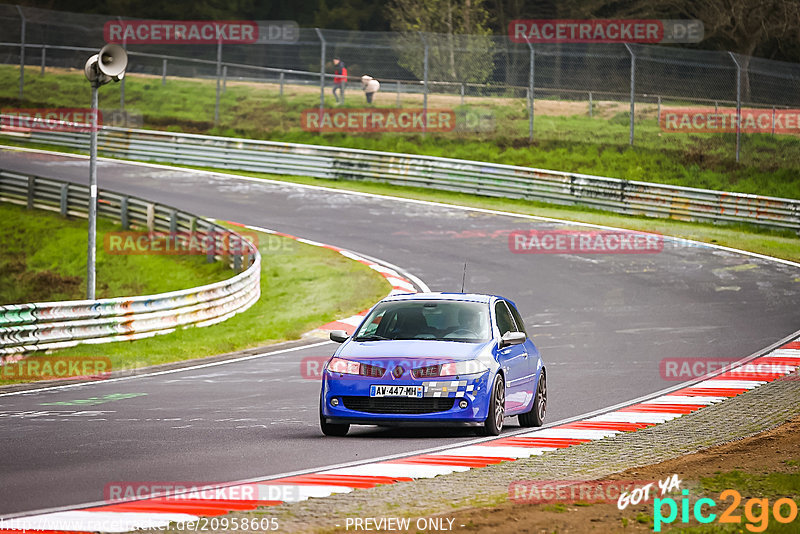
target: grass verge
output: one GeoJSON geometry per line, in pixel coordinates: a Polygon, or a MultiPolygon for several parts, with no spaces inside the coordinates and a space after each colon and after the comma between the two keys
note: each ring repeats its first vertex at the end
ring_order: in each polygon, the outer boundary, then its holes
{"type": "MultiPolygon", "coordinates": [[[[594,117],[587,117],[588,106],[581,102],[540,99],[536,102],[535,143],[528,143],[528,121],[525,99],[506,96],[467,97],[463,105],[458,97],[432,93],[429,98],[430,109],[487,110],[494,126],[490,131],[458,131],[427,135],[374,133],[354,134],[309,132],[301,128],[301,111],[319,107],[319,91],[309,86],[287,85],[281,97],[276,84],[228,81],[226,92],[221,96],[220,125],[214,128],[215,80],[172,78],[163,87],[159,77],[133,74],[126,78],[126,111],[142,114],[144,127],[189,132],[461,158],[688,186],[800,199],[800,139],[790,135],[744,134],[741,164],[734,161],[735,134],[673,133],[661,131],[656,118],[657,108],[652,104],[638,104],[636,115],[635,147],[628,146],[629,127],[627,106],[617,102],[596,102],[594,117]]],[[[43,77],[32,67],[26,74],[25,100],[17,99],[18,67],[0,65],[0,107],[7,108],[86,107],[88,88],[81,70],[49,69],[43,77]]],[[[109,110],[118,108],[119,91],[110,87],[100,91],[100,107],[109,110]]],[[[403,94],[399,105],[408,108],[421,108],[421,95],[403,94]]],[[[398,101],[392,93],[381,93],[376,107],[395,107],[398,101]]],[[[360,94],[351,92],[346,107],[365,107],[360,94]]],[[[663,108],[682,105],[664,101],[663,108]]],[[[333,107],[332,97],[327,93],[327,106],[333,107]]]]}
{"type": "MultiPolygon", "coordinates": [[[[31,358],[82,356],[108,356],[113,370],[130,369],[215,355],[297,338],[303,333],[337,318],[354,314],[370,306],[388,293],[391,288],[384,278],[363,264],[353,261],[330,249],[303,244],[290,239],[257,232],[259,248],[262,254],[261,297],[251,308],[221,323],[207,327],[180,329],[172,333],[145,339],[94,345],[84,345],[56,351],[49,355],[35,354],[31,358]]],[[[13,384],[19,381],[0,380],[0,384],[13,384]]]]}
{"type": "MultiPolygon", "coordinates": [[[[29,211],[24,207],[7,203],[0,203],[0,305],[21,303],[84,299],[86,294],[87,238],[87,221],[82,219],[66,219],[55,213],[38,209],[29,211]]],[[[230,277],[234,274],[220,263],[208,264],[203,256],[115,255],[104,253],[104,235],[113,231],[121,231],[122,227],[104,219],[98,219],[97,234],[97,297],[104,298],[162,293],[213,283],[230,277]]]]}

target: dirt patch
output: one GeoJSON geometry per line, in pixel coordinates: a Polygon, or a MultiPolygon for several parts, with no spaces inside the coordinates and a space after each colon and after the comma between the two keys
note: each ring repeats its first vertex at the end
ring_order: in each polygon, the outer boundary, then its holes
{"type": "MultiPolygon", "coordinates": [[[[547,533],[556,532],[560,534],[590,532],[653,532],[652,520],[654,511],[651,500],[648,505],[629,506],[623,511],[618,510],[616,503],[560,502],[556,501],[546,504],[524,504],[511,501],[495,507],[465,510],[456,514],[456,523],[466,525],[454,530],[465,532],[497,533],[513,531],[523,533],[547,533]]],[[[699,479],[733,471],[755,476],[777,473],[796,474],[800,471],[800,416],[785,424],[755,436],[656,464],[632,469],[607,477],[602,482],[641,480],[662,480],[676,473],[682,481],[681,488],[697,487],[699,479]]],[[[795,519],[794,528],[800,528],[800,519],[795,519]]],[[[677,528],[681,526],[678,519],[673,526],[677,528]]],[[[800,488],[795,488],[795,500],[800,488]]],[[[747,494],[742,491],[743,502],[747,494]]],[[[720,504],[722,499],[714,498],[720,504]]]]}

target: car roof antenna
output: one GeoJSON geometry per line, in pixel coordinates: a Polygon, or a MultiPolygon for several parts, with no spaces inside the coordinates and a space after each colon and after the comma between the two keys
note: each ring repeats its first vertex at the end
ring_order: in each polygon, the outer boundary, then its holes
{"type": "Polygon", "coordinates": [[[463,274],[462,279],[461,293],[464,293],[465,284],[465,280],[467,267],[467,261],[465,261],[464,266],[463,274]]]}

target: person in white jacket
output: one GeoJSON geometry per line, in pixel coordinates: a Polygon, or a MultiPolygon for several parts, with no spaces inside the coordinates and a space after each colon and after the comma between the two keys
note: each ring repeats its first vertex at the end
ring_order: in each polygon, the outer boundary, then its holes
{"type": "Polygon", "coordinates": [[[367,75],[363,75],[361,79],[363,89],[365,93],[366,99],[368,104],[371,104],[373,101],[374,94],[377,93],[380,87],[380,83],[372,77],[367,75]]]}

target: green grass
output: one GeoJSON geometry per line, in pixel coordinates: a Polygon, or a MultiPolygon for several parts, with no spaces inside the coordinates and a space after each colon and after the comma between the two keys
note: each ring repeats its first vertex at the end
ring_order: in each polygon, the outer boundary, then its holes
{"type": "MultiPolygon", "coordinates": [[[[778,498],[791,498],[800,506],[800,473],[780,473],[754,474],[735,470],[717,474],[712,477],[701,478],[701,494],[713,499],[718,505],[711,511],[717,514],[717,518],[711,523],[704,525],[680,526],[680,512],[671,529],[667,528],[663,529],[673,534],[700,534],[754,532],[783,533],[797,533],[800,518],[796,517],[791,523],[782,524],[774,519],[773,506],[778,498]],[[718,494],[727,489],[735,489],[741,494],[741,501],[738,508],[732,514],[740,517],[741,523],[723,524],[719,523],[719,515],[733,503],[732,498],[720,499],[718,494]],[[762,518],[760,508],[754,507],[754,522],[748,519],[745,512],[746,502],[752,498],[767,499],[768,509],[762,518]]],[[[782,511],[784,515],[788,514],[788,507],[784,506],[782,511]]],[[[700,495],[693,492],[692,497],[700,495]]],[[[676,498],[679,508],[681,502],[676,498]]],[[[707,506],[703,512],[708,514],[707,506]]],[[[690,520],[693,515],[690,510],[690,520]]],[[[694,504],[694,497],[690,502],[694,504]]]]}
{"type": "Polygon", "coordinates": [[[298,338],[303,333],[337,318],[352,315],[367,308],[388,294],[391,288],[385,279],[367,266],[349,259],[330,249],[303,244],[290,239],[257,232],[259,239],[259,248],[262,254],[261,295],[259,301],[246,311],[218,324],[206,327],[181,329],[173,333],[145,339],[96,345],[83,345],[53,352],[53,356],[109,356],[113,370],[130,369],[215,355],[298,338]]]}
{"type": "MultiPolygon", "coordinates": [[[[66,219],[55,213],[38,209],[29,211],[21,206],[0,202],[0,304],[10,304],[64,300],[82,300],[86,297],[87,221],[80,219],[66,219]]],[[[111,255],[104,252],[104,234],[123,229],[105,219],[98,219],[96,272],[97,276],[96,294],[98,298],[153,294],[189,288],[219,281],[231,277],[233,273],[220,263],[208,264],[202,256],[111,255]]]]}
{"type": "MultiPolygon", "coordinates": [[[[496,131],[490,133],[394,134],[320,134],[300,129],[300,112],[319,106],[319,93],[309,87],[287,86],[284,98],[279,96],[276,85],[230,82],[221,101],[221,126],[212,127],[216,81],[170,78],[162,88],[160,78],[131,75],[126,80],[126,110],[143,114],[145,128],[192,132],[461,158],[688,186],[800,199],[800,140],[795,136],[743,135],[742,164],[733,161],[734,134],[693,134],[661,132],[657,124],[653,105],[642,105],[636,116],[636,147],[629,148],[627,112],[616,112],[618,104],[598,103],[600,117],[591,118],[583,115],[558,116],[536,111],[534,145],[528,144],[528,124],[524,99],[468,98],[467,105],[488,109],[495,115],[496,131]]],[[[26,71],[25,101],[17,100],[18,68],[0,65],[0,106],[5,107],[87,107],[89,88],[81,72],[49,71],[42,77],[33,67],[26,71]]],[[[113,85],[100,89],[100,107],[108,109],[119,108],[119,90],[113,85]]],[[[430,95],[431,107],[460,107],[456,96],[436,104],[441,95],[430,95]]],[[[378,106],[395,106],[394,94],[381,93],[378,106]]],[[[347,107],[363,107],[362,96],[351,91],[347,107]]],[[[419,96],[404,96],[404,107],[420,107],[419,96]]],[[[553,104],[551,100],[539,100],[544,109],[553,104]]]]}

